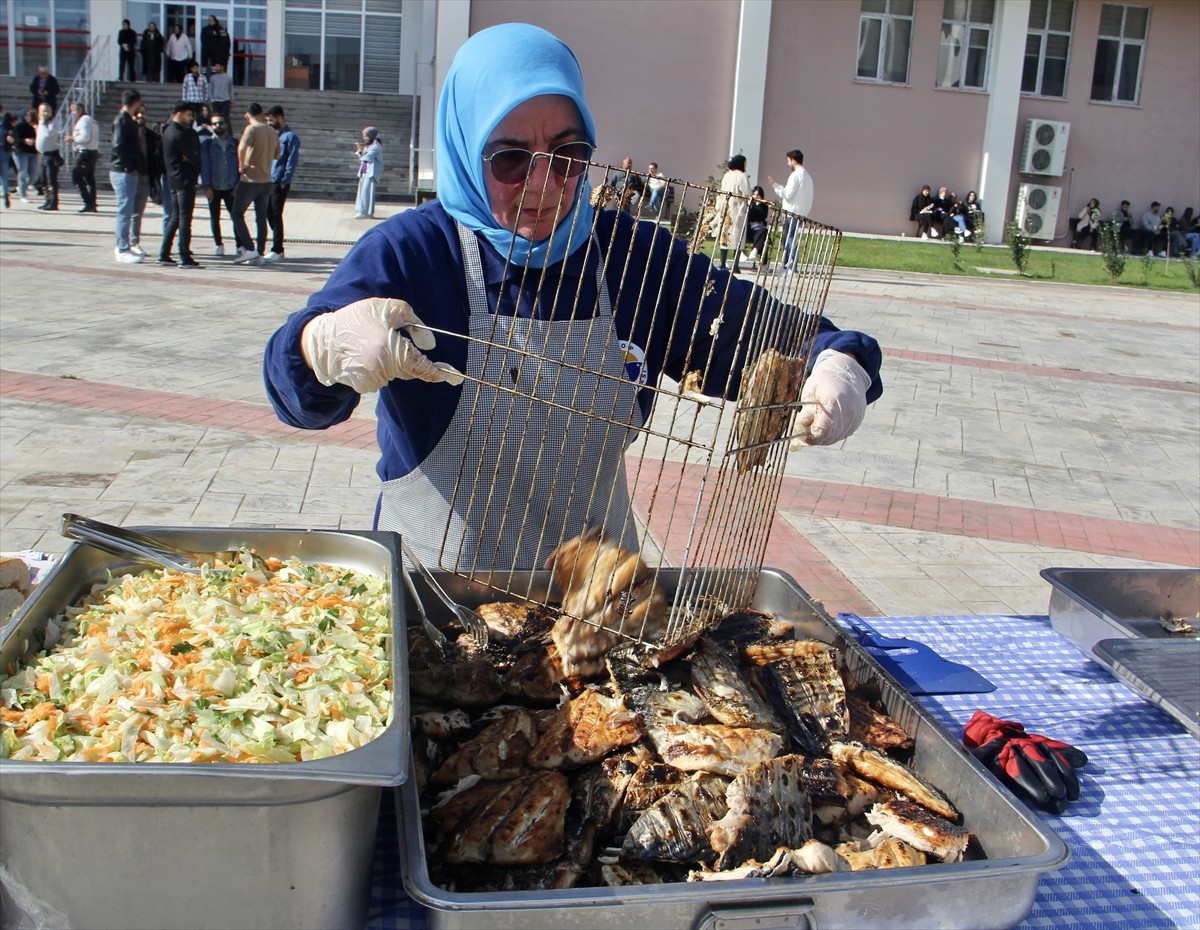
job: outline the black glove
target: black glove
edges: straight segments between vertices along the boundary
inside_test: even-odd
[[[1022,724],[997,718],[978,710],[966,727],[963,739],[970,751],[1011,789],[1027,796],[1040,807],[1054,813],[1061,813],[1069,802],[1079,798],[1080,785],[1075,769],[1083,767],[1088,761],[1085,753],[1070,745],[1038,734],[1027,734]]]

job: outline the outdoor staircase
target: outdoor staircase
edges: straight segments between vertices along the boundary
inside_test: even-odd
[[[376,126],[384,151],[384,171],[376,189],[378,201],[416,201],[417,190],[409,184],[410,131],[416,116],[412,97],[287,88],[235,87],[230,121],[238,135],[244,125],[243,106],[256,100],[266,109],[277,104],[285,109],[287,123],[301,139],[300,161],[291,190],[291,197],[353,202],[356,194],[358,161],[353,144],[361,141],[361,130],[368,125]],[[122,92],[134,86],[141,93],[148,119],[152,124],[164,120],[180,97],[180,85],[168,84],[109,82],[94,115],[101,124],[101,141],[97,180],[107,187],[107,158],[111,122],[119,109]],[[0,101],[8,112],[17,115],[28,106],[30,78],[0,76]]]

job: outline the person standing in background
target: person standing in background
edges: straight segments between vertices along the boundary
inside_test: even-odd
[[[647,177],[647,188],[649,196],[647,207],[648,211],[656,215],[660,213],[666,189],[668,185],[667,179],[659,170],[658,164],[652,162],[648,164]]]
[[[74,122],[70,134],[70,138],[75,148],[75,161],[72,173],[72,180],[80,194],[83,204],[78,213],[97,213],[97,192],[95,176],[95,170],[98,158],[99,128],[94,118],[87,114],[84,104],[79,101],[71,101],[70,110]]]
[[[225,117],[216,114],[211,121],[212,135],[200,138],[201,168],[199,184],[208,202],[211,232],[215,245],[215,256],[220,257],[225,255],[221,226],[221,204],[233,219],[235,189],[238,182],[239,167],[237,142],[232,138],[229,125]]]
[[[238,252],[234,260],[235,264],[261,264],[266,241],[272,166],[280,153],[278,132],[266,122],[262,106],[255,101],[246,106],[245,119],[247,124],[238,146],[239,176],[232,217]],[[245,218],[250,203],[254,203],[257,232],[256,240],[251,238]]]
[[[224,64],[218,61],[213,64],[213,70],[209,80],[209,91],[213,113],[221,115],[228,121],[230,117],[232,98],[232,79],[227,72]]]
[[[376,189],[378,178],[382,175],[383,167],[382,145],[378,139],[378,131],[374,126],[368,126],[362,130],[363,143],[355,143],[356,154],[360,161],[358,189],[357,193],[355,219],[374,218]]]
[[[225,69],[228,63],[231,47],[229,34],[222,26],[219,19],[214,15],[210,15],[208,22],[202,29],[200,35],[200,61],[207,74],[211,75],[217,65]]]
[[[59,92],[59,85],[56,78],[50,72],[48,66],[42,64],[30,85],[31,105],[35,110],[44,103],[50,106],[52,116],[57,110],[57,99]]]
[[[191,229],[201,158],[199,138],[193,129],[194,111],[192,104],[181,102],[174,106],[172,116],[166,125],[162,136],[163,156],[173,202],[171,221],[164,231],[158,261],[160,265],[176,265],[170,254],[177,232],[179,240],[179,256],[178,267],[182,269],[198,269],[202,266],[195,260],[191,248]]]
[[[141,178],[148,173],[146,149],[140,137],[136,116],[142,111],[141,95],[135,90],[127,90],[122,96],[122,107],[113,122],[110,180],[116,195],[117,204],[114,253],[118,263],[130,264],[143,262],[143,255],[132,250],[131,233],[133,218],[138,208]],[[140,196],[140,209],[144,209],[145,195]]]
[[[15,118],[0,106],[0,191],[3,195],[5,209],[11,208],[11,203],[9,183],[9,157],[15,142],[13,132],[15,125]]]
[[[177,23],[173,26],[171,36],[166,40],[167,78],[168,82],[175,83],[182,83],[187,70],[187,64],[194,56],[194,50],[191,40],[183,31],[183,26]]]
[[[124,81],[127,73],[129,82],[136,82],[136,70],[137,32],[132,29],[130,20],[124,19],[117,35],[117,41],[119,52],[119,60],[117,80]]]
[[[202,74],[199,63],[193,60],[188,66],[188,73],[183,79],[181,91],[181,99],[192,104],[194,109],[207,102],[210,94],[209,80]]]
[[[799,244],[801,220],[809,215],[813,200],[813,186],[811,177],[803,166],[803,151],[796,149],[788,152],[786,157],[791,170],[785,186],[778,183],[768,175],[768,181],[777,196],[781,198],[783,210],[788,214],[785,218],[784,243],[782,261],[783,267],[794,269]]]
[[[728,253],[731,249],[734,255],[732,271],[736,274],[739,270],[747,219],[748,201],[751,191],[745,170],[747,161],[743,155],[739,154],[730,157],[727,162],[727,170],[721,179],[720,192],[715,201],[715,212],[712,233],[716,241],[715,246],[719,251],[719,262],[722,269],[726,267]]]
[[[150,21],[142,35],[140,48],[144,78],[148,82],[160,82],[162,78],[162,61],[165,45],[165,40],[163,36],[158,30],[155,21]]]
[[[37,163],[36,134],[37,110],[29,107],[16,122],[13,129],[13,147],[12,152],[18,171],[17,182],[19,199],[26,204],[30,202],[27,196],[28,188],[34,185]]]
[[[276,105],[267,110],[267,122],[279,135],[279,155],[272,166],[272,185],[269,202],[268,221],[272,234],[272,251],[264,256],[264,261],[271,263],[283,262],[284,258],[284,234],[283,213],[299,158],[300,142],[298,135],[287,126],[283,107]]]
[[[45,192],[45,199],[38,209],[46,211],[57,211],[59,207],[59,169],[64,161],[60,153],[59,130],[57,122],[54,118],[54,111],[49,104],[43,103],[39,109],[39,120],[36,129],[35,146],[41,160],[43,185]]]

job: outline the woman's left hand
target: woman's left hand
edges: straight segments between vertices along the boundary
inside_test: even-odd
[[[800,399],[804,404],[796,418],[797,425],[804,434],[792,440],[791,449],[795,450],[807,445],[829,445],[845,439],[857,429],[864,417],[867,404],[866,394],[872,379],[855,358],[847,354],[829,349],[819,354],[803,386]]]

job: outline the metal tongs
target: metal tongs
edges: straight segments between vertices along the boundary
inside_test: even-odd
[[[476,642],[479,648],[486,648],[489,641],[489,634],[487,624],[483,617],[475,611],[455,601],[442,587],[433,574],[416,555],[401,536],[400,544],[404,555],[417,571],[437,598],[451,611],[462,627]],[[411,580],[406,577],[410,592],[416,601],[422,620],[427,632],[432,625],[425,614],[423,605],[411,584]]]
[[[64,513],[61,518],[60,533],[65,537],[78,540],[108,553],[133,559],[142,562],[168,567],[188,574],[199,574],[206,554],[210,562],[214,556],[228,557],[229,553],[195,553],[180,549],[154,538],[129,529],[112,525],[71,513]],[[262,567],[266,564],[256,555],[252,555],[256,567]]]

